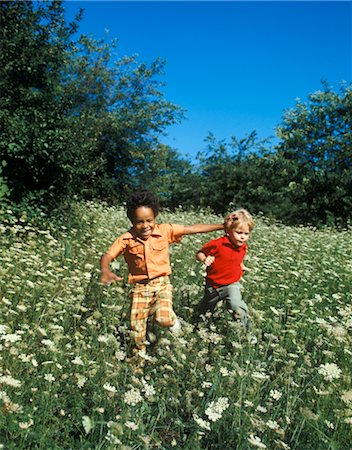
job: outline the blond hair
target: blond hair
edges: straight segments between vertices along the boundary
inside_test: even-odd
[[[227,227],[230,229],[234,229],[242,225],[247,225],[249,229],[249,231],[252,231],[255,225],[255,224],[254,220],[252,216],[246,209],[242,208],[240,208],[226,215],[224,221],[225,219],[225,224],[229,221],[231,221],[231,224]]]

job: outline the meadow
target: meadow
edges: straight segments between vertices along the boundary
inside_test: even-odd
[[[43,216],[37,224],[24,213],[18,220],[10,210],[1,211],[0,302],[0,449],[21,449],[241,449],[349,450],[352,442],[352,301],[352,230],[317,229],[306,227],[288,227],[262,217],[256,217],[256,227],[251,236],[246,264],[252,270],[243,277],[243,296],[249,307],[257,343],[253,343],[221,304],[212,318],[204,317],[196,329],[192,318],[193,310],[203,295],[204,268],[195,258],[195,252],[210,238],[221,236],[221,232],[188,236],[171,248],[175,309],[183,324],[182,334],[175,338],[166,329],[159,330],[157,343],[148,345],[143,373],[136,373],[128,359],[130,346],[128,285],[124,282],[108,286],[99,285],[99,259],[117,236],[130,227],[123,208],[93,203],[73,203],[69,212],[53,218]],[[158,222],[191,223],[217,223],[223,219],[207,211],[186,212],[180,208],[175,212],[162,211]],[[126,278],[127,272],[123,259],[113,262],[115,271]]]

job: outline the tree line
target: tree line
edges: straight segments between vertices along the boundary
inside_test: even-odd
[[[324,80],[319,90],[309,95],[306,103],[298,100],[294,108],[283,112],[281,123],[277,127],[278,144],[272,146],[269,140],[259,140],[255,131],[241,138],[233,136],[229,141],[219,140],[210,133],[205,137],[207,150],[198,154],[196,161],[190,161],[174,149],[161,143],[161,136],[169,125],[179,123],[183,118],[184,110],[166,99],[162,91],[164,62],[158,58],[149,64],[139,62],[135,56],[119,58],[117,54],[118,46],[114,41],[108,42],[79,34],[79,25],[84,16],[81,10],[70,24],[66,22],[63,2],[1,1],[0,108],[0,203],[53,205],[71,197],[102,200],[111,203],[124,201],[131,191],[145,187],[156,192],[165,207],[208,207],[220,214],[236,206],[245,206],[256,214],[261,213],[290,224],[347,225],[352,218],[352,148],[351,144],[352,104],[352,84],[341,83],[337,92]]]

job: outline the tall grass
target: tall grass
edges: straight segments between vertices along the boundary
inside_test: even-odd
[[[181,243],[172,247],[174,302],[176,312],[183,319],[183,334],[176,339],[166,330],[159,330],[157,344],[148,346],[143,374],[136,373],[127,358],[130,345],[128,284],[121,283],[105,287],[98,284],[99,258],[117,236],[129,227],[123,208],[87,203],[74,205],[70,215],[58,220],[47,220],[46,226],[33,226],[25,215],[15,222],[10,211],[4,211],[1,228],[0,335],[0,447],[7,449],[237,449],[349,449],[352,441],[351,333],[352,329],[352,232],[287,227],[259,218],[249,243],[250,248],[246,264],[252,269],[243,279],[243,296],[249,306],[257,345],[252,343],[221,304],[212,317],[203,319],[197,329],[192,322],[193,309],[202,296],[204,269],[195,259],[195,252],[205,242],[221,233],[186,236]],[[189,213],[181,210],[175,213],[163,212],[158,221],[188,224],[222,220],[206,211]],[[127,278],[127,271],[123,260],[117,260],[114,269]]]

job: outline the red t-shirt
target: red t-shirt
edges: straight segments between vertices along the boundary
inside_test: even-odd
[[[245,257],[247,246],[245,242],[241,247],[237,247],[232,244],[228,236],[225,236],[212,240],[204,245],[201,250],[206,256],[210,255],[215,257],[214,263],[207,267],[207,283],[215,288],[223,285],[227,285],[239,281],[242,275],[241,263]]]

